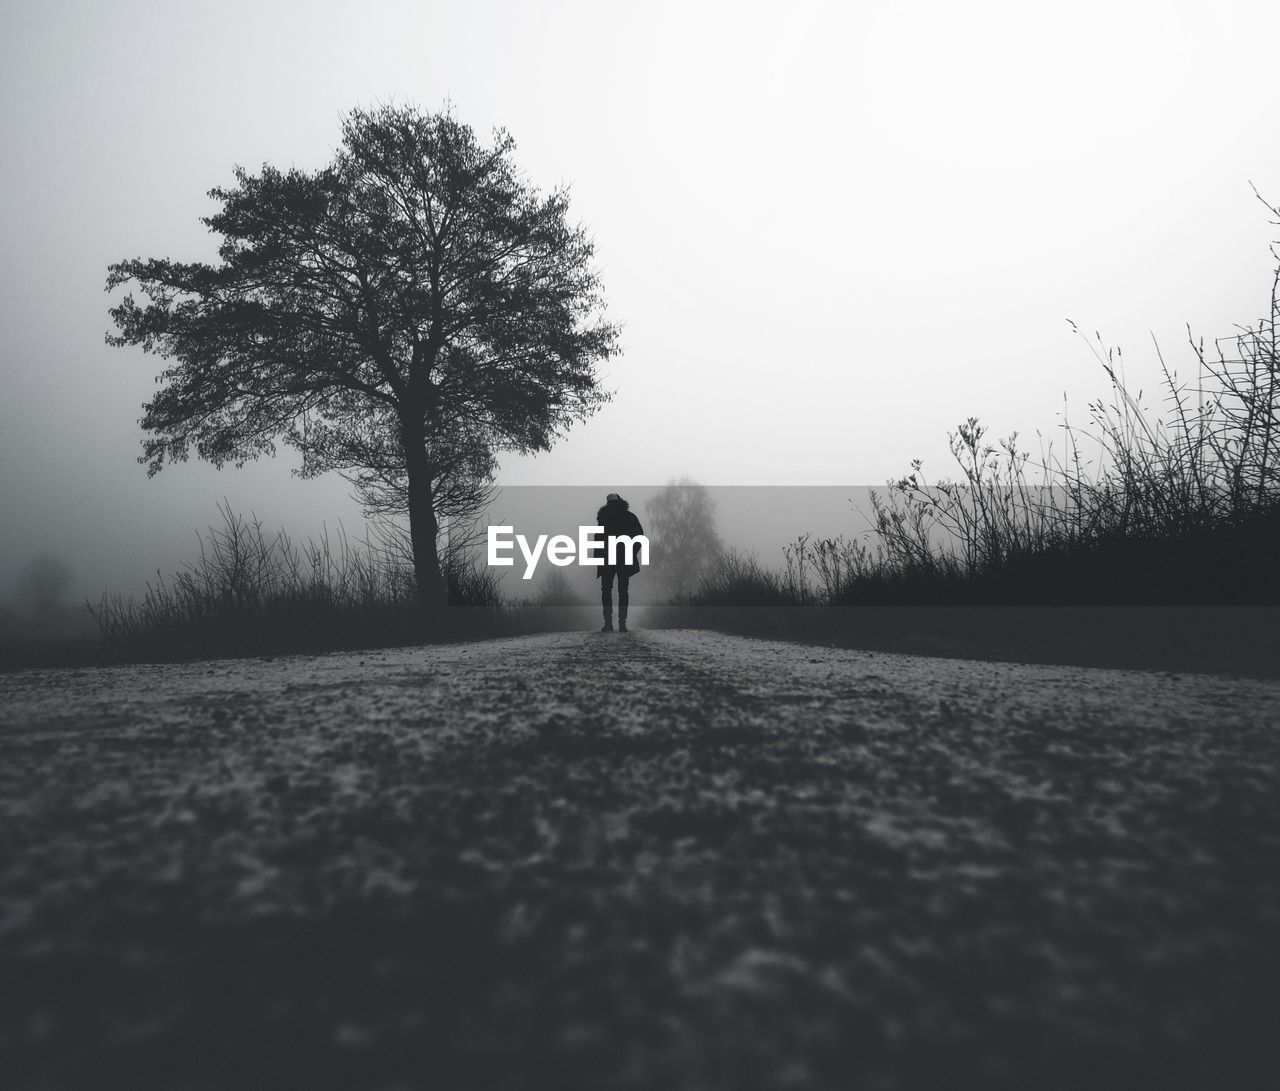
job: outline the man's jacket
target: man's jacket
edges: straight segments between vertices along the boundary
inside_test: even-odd
[[[620,499],[608,502],[597,511],[596,525],[603,527],[603,537],[597,533],[591,537],[602,544],[596,555],[605,557],[605,565],[596,568],[596,577],[600,578],[606,568],[614,572],[624,572],[628,576],[636,574],[640,569],[638,548],[634,549],[632,555],[632,564],[624,566],[625,552],[621,543],[615,545],[612,556],[607,555],[605,548],[611,535],[633,537],[644,533],[639,519],[629,508],[628,501]]]

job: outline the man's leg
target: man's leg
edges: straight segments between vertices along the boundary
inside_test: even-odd
[[[629,573],[624,569],[618,572],[618,601],[620,626],[625,630],[628,615],[629,595]]]
[[[605,626],[606,629],[612,629],[612,618],[613,612],[612,591],[615,573],[609,566],[602,568],[601,577],[601,601]]]

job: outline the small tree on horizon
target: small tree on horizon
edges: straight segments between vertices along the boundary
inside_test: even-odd
[[[73,580],[72,568],[64,559],[48,552],[41,552],[30,559],[18,575],[16,599],[25,612],[32,616],[50,614],[66,608],[66,598]]]
[[[569,225],[567,190],[542,195],[521,177],[512,162],[513,139],[499,129],[489,147],[447,112],[427,114],[410,107],[352,111],[343,125],[343,143],[330,165],[313,173],[264,167],[257,176],[236,168],[236,187],[209,191],[223,207],[202,221],[222,238],[218,265],[138,258],[109,266],[108,290],[134,281],[150,302],[139,306],[129,294],[110,313],[118,331],[106,338],[114,346],[137,345],[174,363],[157,378],[162,388],[144,407],[142,461],[152,476],[167,462],[186,460],[190,451],[219,467],[275,454],[277,440],[300,451],[304,478],[335,470],[352,482],[367,513],[407,513],[418,594],[425,606],[444,601],[438,542],[442,520],[472,517],[485,497],[500,451],[545,451],[572,422],[589,417],[609,396],[598,387],[596,364],[617,352],[617,329],[606,321],[592,243],[582,227]]]
[[[710,572],[724,550],[716,528],[715,502],[707,488],[684,477],[679,482],[671,481],[645,506],[646,522],[653,538],[652,553],[652,571],[663,590],[674,599],[691,594]]]

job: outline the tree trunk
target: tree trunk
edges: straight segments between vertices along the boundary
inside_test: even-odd
[[[447,605],[447,590],[437,550],[438,525],[434,510],[431,467],[425,448],[425,437],[420,429],[409,424],[402,427],[402,441],[405,455],[408,489],[408,515],[415,576],[419,601],[425,611],[434,612]]]

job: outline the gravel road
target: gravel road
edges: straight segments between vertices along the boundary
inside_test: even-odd
[[[1280,810],[1280,682],[877,655],[684,630],[625,634],[565,633],[468,644],[265,660],[25,672],[0,676],[0,1069],[9,1088],[573,1088],[1266,1087],[1280,1059]]]

